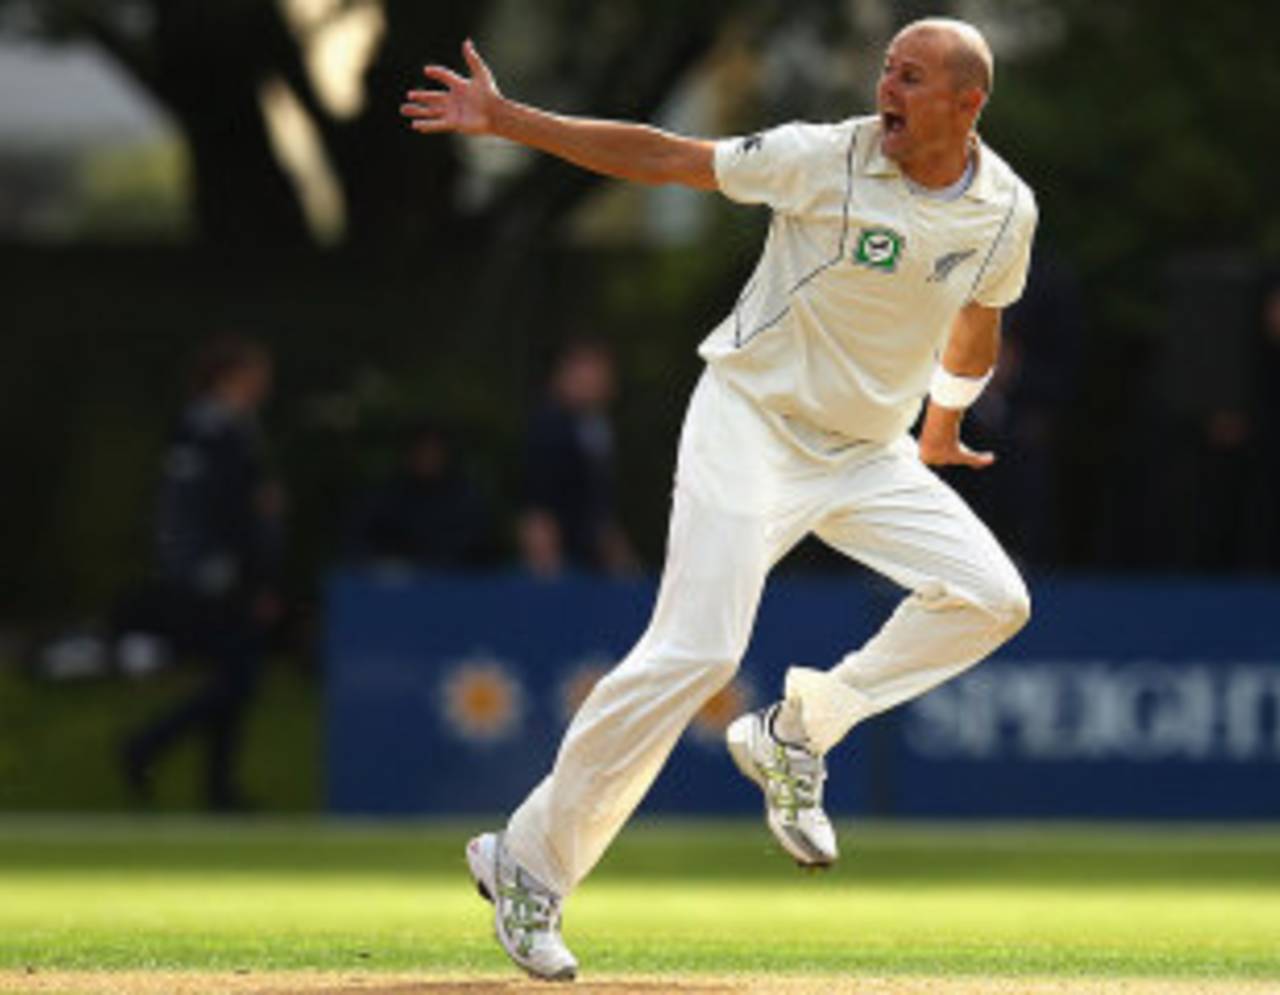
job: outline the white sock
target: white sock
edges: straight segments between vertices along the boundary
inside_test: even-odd
[[[798,699],[784,698],[773,712],[771,731],[775,738],[788,745],[804,746],[808,741],[801,714],[801,704]]]

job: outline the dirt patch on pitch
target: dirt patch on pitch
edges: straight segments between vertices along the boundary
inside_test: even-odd
[[[1054,979],[973,977],[955,978],[906,976],[868,977],[842,975],[810,976],[741,975],[682,978],[656,976],[585,977],[574,983],[550,983],[506,976],[493,977],[335,973],[261,973],[0,971],[0,992],[28,995],[488,995],[523,995],[530,992],[545,995],[743,995],[1275,995],[1276,981],[1102,978]]]
[[[0,992],[30,995],[193,995],[488,995],[520,995],[524,993],[595,995],[733,995],[743,992],[764,991],[733,980],[618,977],[614,978],[587,978],[571,983],[548,983],[510,975],[488,978],[415,975],[287,973],[110,972],[0,972]]]

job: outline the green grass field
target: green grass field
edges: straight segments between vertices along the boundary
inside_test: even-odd
[[[641,823],[630,829],[566,909],[566,935],[590,976],[642,972],[694,977],[731,973],[1097,977],[1144,976],[1280,981],[1280,829],[1147,829],[1128,827],[1006,827],[857,824],[841,826],[845,860],[829,874],[805,875],[780,855],[759,823],[672,823]],[[125,970],[414,972],[490,977],[510,970],[490,938],[487,908],[472,892],[460,853],[467,834],[484,823],[365,825],[9,817],[0,821],[0,972]]]

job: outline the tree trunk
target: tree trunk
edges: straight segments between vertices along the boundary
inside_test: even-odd
[[[259,89],[294,43],[274,4],[248,0],[222,0],[215,7],[200,0],[169,0],[156,4],[156,86],[190,141],[194,209],[200,239],[217,245],[297,245],[309,242],[308,230],[298,197],[271,148],[259,102]]]

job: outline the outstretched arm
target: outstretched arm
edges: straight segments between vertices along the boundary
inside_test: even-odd
[[[971,302],[963,308],[955,319],[941,361],[942,369],[956,377],[979,381],[993,371],[999,350],[1001,311]],[[988,467],[995,461],[995,454],[971,451],[960,439],[960,427],[966,408],[944,406],[931,397],[919,438],[919,449],[922,460],[929,465],[962,465],[977,469]]]
[[[648,184],[674,183],[705,190],[718,189],[714,169],[714,142],[682,137],[651,126],[557,115],[509,100],[501,95],[491,72],[469,39],[463,46],[463,54],[471,73],[470,79],[437,64],[424,67],[424,75],[444,89],[410,90],[400,112],[422,133],[453,132],[495,135],[551,154],[602,175]]]

